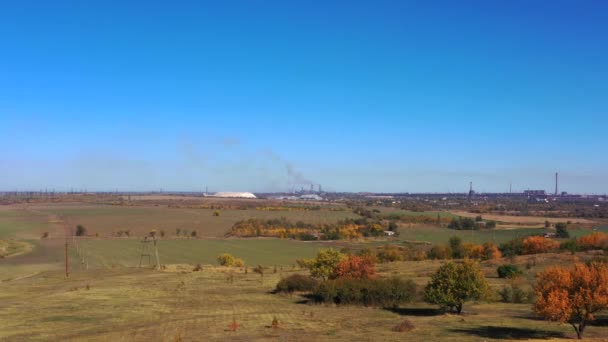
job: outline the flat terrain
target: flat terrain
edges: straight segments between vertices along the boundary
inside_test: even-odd
[[[485,214],[481,214],[482,218],[485,220],[493,220],[498,222],[511,223],[516,223],[522,225],[536,225],[543,224],[547,221],[554,223],[570,221],[573,223],[586,224],[592,224],[597,223],[596,221],[583,218],[549,218],[537,216],[521,216],[507,215]],[[476,213],[472,213],[464,211],[451,211],[452,214],[459,216],[474,218],[480,215],[480,214]]]
[[[0,212],[0,237],[18,234],[22,237],[39,238],[44,231],[51,231],[63,237],[63,231],[53,226],[63,220],[74,226],[80,224],[85,226],[89,235],[98,234],[103,237],[107,237],[120,230],[128,230],[134,235],[143,236],[153,229],[164,231],[168,237],[174,236],[177,229],[197,232],[198,237],[209,238],[223,237],[235,222],[251,218],[268,219],[284,217],[294,222],[301,221],[308,223],[332,223],[342,219],[356,217],[351,211],[319,210],[309,210],[299,209],[271,211],[267,210],[245,209],[222,209],[218,210],[210,209],[173,208],[165,206],[127,206],[92,204],[57,204],[5,207]],[[215,211],[219,212],[219,216],[214,216]]]

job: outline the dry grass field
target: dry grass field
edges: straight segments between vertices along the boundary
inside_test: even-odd
[[[595,221],[583,218],[549,218],[537,216],[520,216],[506,215],[486,214],[482,214],[483,218],[487,220],[493,220],[499,222],[509,223],[521,225],[541,225],[548,221],[551,223],[556,223],[570,221],[573,223],[582,224],[592,224],[599,223]],[[474,218],[480,214],[476,213],[472,213],[464,211],[451,211],[452,214],[459,216]]]
[[[287,296],[270,293],[280,278],[295,272],[307,273],[295,267],[295,259],[312,257],[321,247],[358,247],[410,241],[446,243],[453,234],[472,242],[494,241],[499,243],[515,237],[538,233],[540,229],[528,228],[508,230],[456,231],[445,228],[414,225],[402,228],[400,237],[392,239],[381,238],[368,241],[314,242],[273,239],[222,239],[226,230],[237,220],[253,217],[263,218],[282,217],[309,222],[333,222],[353,214],[347,211],[301,211],[222,210],[219,217],[213,216],[210,209],[169,208],[165,206],[119,206],[75,203],[0,207],[0,249],[14,256],[0,259],[0,341],[108,341],[217,341],[230,340],[253,341],[386,341],[409,340],[438,341],[534,340],[569,339],[575,336],[570,326],[542,321],[532,315],[531,304],[467,303],[463,316],[444,314],[419,300],[393,310],[313,304],[300,295]],[[174,229],[198,229],[200,239],[169,237],[158,241],[160,260],[166,269],[154,272],[146,261],[143,268],[138,268],[141,251],[140,237],[109,238],[116,229],[130,229],[134,235],[147,233],[152,228],[163,229],[172,234]],[[565,253],[537,255],[531,265],[531,257],[518,257],[511,261],[526,272],[518,284],[525,290],[529,289],[537,273],[549,265],[563,265],[590,258],[591,254],[580,254],[575,257]],[[421,290],[441,261],[398,262],[378,265],[380,275],[413,279]],[[63,226],[66,221],[71,225],[84,224],[89,232],[101,235],[78,240],[79,249],[88,255],[86,264],[77,255],[75,242],[69,241],[70,275],[66,280],[63,270],[64,254]],[[244,259],[248,266],[247,274],[242,268],[224,268],[216,266],[215,256],[225,251]],[[496,277],[496,267],[507,260],[482,262],[482,268],[494,291],[509,283]],[[608,335],[608,317],[601,316],[586,332],[586,340],[600,340]],[[411,321],[416,328],[409,332],[395,332],[392,328],[405,319]],[[252,266],[266,266],[264,279],[252,271]],[[570,230],[572,235],[589,234],[591,229],[579,228]],[[275,329],[270,325],[275,316],[279,321],[279,327]],[[50,239],[39,239],[43,232],[50,232]],[[192,272],[196,264],[204,265],[202,271]],[[228,328],[235,321],[239,327],[235,332]]]
[[[33,276],[0,284],[0,300],[4,306],[0,313],[0,340],[13,341],[51,340],[56,341],[152,341],[218,341],[222,340],[261,341],[277,340],[288,341],[387,341],[410,340],[436,341],[533,340],[573,338],[575,334],[569,326],[537,320],[532,314],[530,304],[466,303],[463,316],[441,314],[435,307],[417,302],[391,310],[372,308],[311,304],[298,295],[286,296],[269,293],[281,277],[299,271],[285,270],[274,273],[269,268],[263,280],[257,273],[205,265],[202,271],[191,273],[192,265],[178,265],[161,272],[144,269],[119,267],[86,272],[75,272],[67,281],[60,271],[49,271]],[[432,261],[418,262],[399,262],[380,266],[383,275],[393,274],[414,279],[416,283],[423,286],[440,263]],[[600,316],[597,322],[588,328],[586,340],[606,340],[608,317]],[[488,263],[484,268],[493,287],[496,288],[506,283],[491,273],[495,266]],[[411,321],[416,329],[409,332],[395,332],[391,329],[404,319]],[[539,269],[550,263],[563,262],[562,256],[549,256],[535,267]],[[279,327],[273,330],[271,323],[275,316],[279,321]],[[233,332],[229,327],[234,321],[239,325]],[[228,282],[230,273],[233,280]]]
[[[164,231],[168,237],[174,236],[177,229],[197,232],[197,237],[208,238],[223,237],[236,221],[250,218],[267,219],[284,217],[294,222],[301,221],[308,223],[329,223],[356,216],[350,211],[316,210],[291,210],[271,211],[251,209],[226,209],[222,210],[204,209],[176,208],[166,206],[126,206],[76,203],[70,204],[61,204],[43,204],[11,206],[3,207],[0,211],[0,237],[38,238],[46,231],[51,233],[52,237],[60,237],[64,235],[62,222],[66,221],[72,226],[80,224],[87,228],[87,234],[107,237],[120,230],[129,230],[133,236],[143,236],[153,229]],[[219,212],[219,216],[214,216],[215,211]]]

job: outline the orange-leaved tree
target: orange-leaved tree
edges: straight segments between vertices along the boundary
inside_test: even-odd
[[[571,324],[580,340],[588,322],[594,320],[597,312],[608,308],[608,265],[595,263],[589,265],[578,263],[571,269],[557,266],[550,268],[539,274],[535,290],[538,297],[534,307],[535,312],[546,319]]]
[[[608,234],[601,232],[594,232],[592,234],[580,237],[578,240],[579,245],[585,249],[598,248],[608,248]]]
[[[529,236],[523,240],[523,250],[524,254],[530,254],[545,253],[559,248],[559,242],[540,236]]]
[[[368,279],[372,278],[375,274],[375,266],[374,259],[370,256],[361,256],[351,255],[347,257],[342,259],[336,266],[332,278],[357,279]]]

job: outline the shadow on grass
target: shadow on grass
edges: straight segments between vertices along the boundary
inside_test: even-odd
[[[414,316],[418,316],[422,317],[442,315],[443,313],[441,310],[433,308],[386,308],[386,310],[401,315]]]
[[[605,327],[608,326],[608,317],[598,317],[597,319],[593,321],[589,321],[587,324],[589,325],[601,327]]]
[[[451,329],[452,332],[461,333],[485,338],[500,339],[522,340],[531,339],[538,339],[561,338],[566,336],[563,332],[558,332],[523,328],[491,326],[482,326],[477,328],[473,328]]]

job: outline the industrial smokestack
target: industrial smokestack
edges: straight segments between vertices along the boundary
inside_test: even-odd
[[[555,176],[555,196],[559,195],[558,194],[558,174],[556,171]]]

